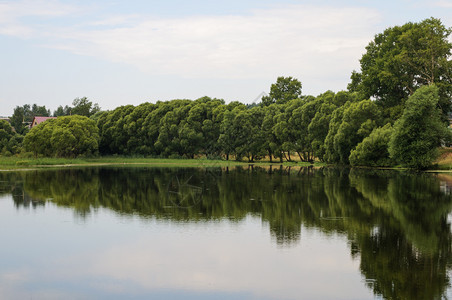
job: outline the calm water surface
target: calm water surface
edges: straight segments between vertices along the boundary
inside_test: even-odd
[[[0,299],[419,299],[451,298],[450,278],[452,266],[452,200],[450,188],[452,176],[445,175],[336,169],[242,168],[105,168],[94,168],[8,172],[0,172]]]

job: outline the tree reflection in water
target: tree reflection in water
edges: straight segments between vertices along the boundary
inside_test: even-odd
[[[250,214],[261,218],[268,223],[272,235],[280,246],[289,246],[300,241],[301,227],[314,228],[326,234],[342,234],[347,236],[352,257],[360,258],[360,268],[368,286],[373,289],[374,293],[388,299],[432,299],[441,298],[449,285],[448,273],[452,260],[452,235],[448,217],[452,208],[451,196],[444,187],[445,178],[423,173],[407,173],[388,171],[325,168],[321,169],[278,167],[259,168],[250,166],[246,168],[201,169],[191,168],[90,168],[55,170],[39,170],[27,172],[0,172],[0,194],[12,194],[16,207],[44,205],[45,201],[50,201],[59,206],[70,207],[80,216],[85,217],[98,208],[106,208],[121,214],[133,214],[145,218],[165,219],[175,222],[192,222],[227,219],[237,223]]]

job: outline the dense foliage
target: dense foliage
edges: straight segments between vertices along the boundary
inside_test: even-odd
[[[84,116],[89,117],[95,114],[100,111],[100,107],[97,103],[93,104],[87,97],[81,97],[83,98],[78,98],[74,99],[72,103],[73,107],[71,107],[67,105],[64,107],[60,105],[54,112],[53,116],[55,117],[73,115],[80,115]]]
[[[66,116],[48,120],[31,129],[24,139],[24,146],[27,151],[33,152],[35,156],[39,155],[48,156],[69,157],[88,156],[97,154],[98,150],[98,129],[94,121],[86,117],[75,115],[73,116]]]
[[[270,92],[268,96],[262,96],[262,104],[266,106],[275,103],[282,104],[286,103],[290,100],[300,98],[301,96],[302,85],[300,81],[294,78],[290,77],[284,77],[280,76],[282,77],[278,77],[276,83],[272,84],[270,88]]]
[[[204,97],[194,101],[186,100],[175,100],[153,104],[145,103],[136,107],[131,105],[119,107],[112,111],[103,113],[97,121],[100,137],[100,154],[143,155],[170,157],[174,156],[192,158],[198,155],[213,157],[224,156],[227,160],[231,156],[238,160],[246,159],[251,162],[268,156],[272,159],[292,161],[295,155],[302,161],[312,161],[316,157],[323,160],[323,156],[313,154],[321,154],[323,150],[322,144],[328,132],[329,115],[338,107],[335,103],[357,101],[357,96],[347,92],[334,93],[328,92],[317,97],[312,96],[293,99],[283,104],[275,103],[268,106],[255,106],[250,108],[238,102],[233,102],[227,105],[221,100]],[[357,102],[359,107],[368,105],[369,116],[364,114],[364,108],[354,113],[369,118],[379,113],[374,103],[368,102]],[[376,108],[375,113],[369,110]]]
[[[22,143],[23,137],[14,131],[10,124],[5,120],[0,120],[0,154],[7,156],[18,153],[20,152]]]
[[[39,106],[36,104],[30,105],[26,104],[22,106],[16,106],[13,114],[10,119],[11,125],[17,133],[21,134],[25,134],[28,132],[29,126],[33,120],[34,117],[37,116],[50,117],[50,111],[44,106]]]
[[[452,64],[450,60],[452,44],[449,40],[451,29],[444,26],[439,19],[431,18],[418,23],[410,23],[386,29],[383,33],[377,34],[372,42],[366,47],[367,52],[362,57],[360,61],[361,67],[361,72],[353,72],[352,81],[349,86],[349,90],[361,92],[365,98],[374,97],[377,101],[393,119],[398,117],[404,108],[405,102],[420,86],[436,84],[439,88],[440,99],[437,103],[445,116],[450,110],[452,91]]]
[[[441,121],[441,112],[437,105],[439,99],[438,88],[434,86],[426,86],[419,89],[407,100],[406,107],[401,118],[397,120],[394,126],[394,132],[391,137],[389,144],[389,153],[393,158],[404,166],[418,168],[426,168],[435,160],[438,155],[438,147],[444,142],[450,140],[450,133]]]
[[[364,138],[362,142],[361,141],[353,151],[352,149],[349,159],[351,166],[390,166],[394,164],[393,160],[390,157],[388,149],[389,140],[390,140],[393,130],[392,126],[388,122],[385,126],[377,128],[372,131],[368,137]]]

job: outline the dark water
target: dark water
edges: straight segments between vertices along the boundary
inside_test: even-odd
[[[452,176],[430,174],[338,169],[238,168],[231,169],[121,168],[101,168],[0,172],[0,299],[375,299],[432,299],[451,298],[450,278],[452,265],[452,200],[450,187]]]

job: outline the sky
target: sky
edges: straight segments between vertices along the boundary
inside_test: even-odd
[[[0,0],[0,116],[11,116],[16,106],[32,104],[44,105],[53,112],[59,106],[71,105],[75,98],[86,97],[106,111],[122,105],[178,99],[195,99],[205,96],[246,103],[253,103],[263,91],[268,93],[271,85],[280,76],[291,76],[301,81],[303,94],[315,96],[329,90],[336,92],[347,88],[352,70],[359,70],[359,60],[373,37],[387,28],[409,22],[418,22],[431,17],[440,18],[445,26],[452,27],[452,0],[432,0],[426,1],[404,0],[381,1],[325,0],[312,1],[296,0],[159,0],[24,0],[8,1]]]

